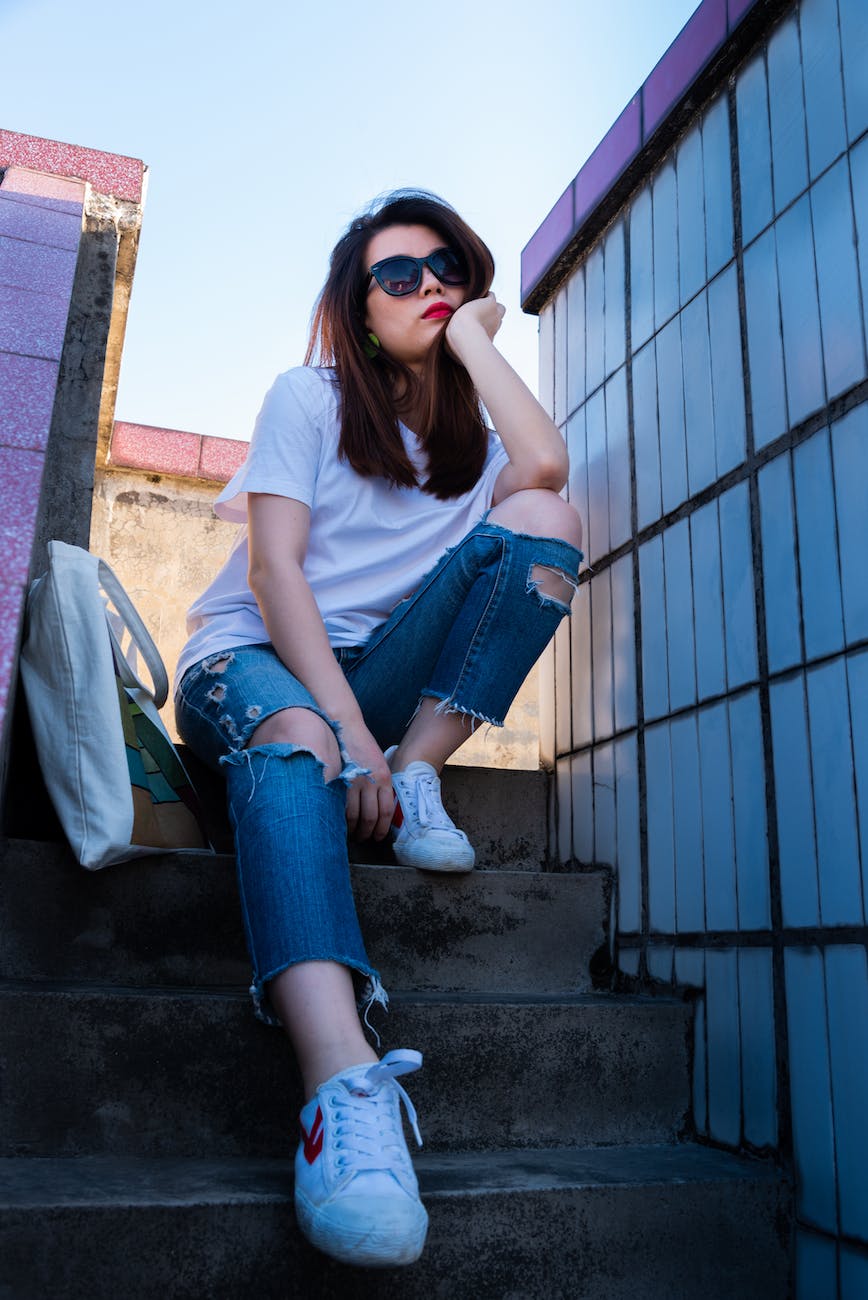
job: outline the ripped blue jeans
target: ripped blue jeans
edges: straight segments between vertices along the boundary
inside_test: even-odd
[[[225,773],[230,820],[235,834],[241,904],[253,969],[252,998],[259,1017],[277,1024],[268,1004],[266,984],[289,965],[308,960],[336,960],[366,979],[365,999],[385,1000],[379,978],[365,951],[351,889],[344,810],[346,787],[361,771],[341,747],[344,771],[327,785],[322,779],[323,764],[305,747],[289,744],[247,746],[252,733],[268,716],[288,707],[307,707],[327,720],[340,742],[339,729],[283,664],[270,644],[255,644],[209,656],[187,670],[174,695],[179,735],[204,761]],[[334,650],[372,734],[383,749],[400,741],[422,698],[435,697],[439,708],[499,726],[526,676],[568,611],[582,555],[564,540],[523,535],[483,520],[437,562],[412,595],[400,602],[364,645]]]

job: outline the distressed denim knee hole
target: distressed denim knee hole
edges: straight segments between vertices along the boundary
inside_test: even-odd
[[[552,604],[562,609],[565,613],[569,612],[572,599],[578,585],[577,580],[562,570],[546,564],[535,563],[530,566],[526,589],[528,593],[535,592],[542,604]]]

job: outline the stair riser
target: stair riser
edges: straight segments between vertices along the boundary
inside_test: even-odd
[[[255,1023],[246,1000],[224,996],[6,992],[0,999],[4,1027],[2,1073],[6,1101],[0,1117],[0,1151],[10,1154],[69,1155],[97,1152],[119,1154],[278,1155],[293,1148],[301,1098],[291,1054],[281,1032]],[[422,1048],[426,1067],[408,1081],[428,1150],[462,1150],[671,1140],[683,1127],[688,1106],[688,1008],[680,1003],[600,999],[570,1004],[483,1004],[395,1001],[388,1017],[377,1016],[385,1050],[398,1046]]]
[[[664,1297],[701,1297],[705,1300],[775,1300],[788,1294],[788,1244],[774,1228],[786,1218],[785,1195],[772,1183],[686,1183],[680,1185],[614,1186],[562,1190],[427,1197],[431,1230],[421,1261],[407,1269],[367,1271],[340,1266],[318,1254],[299,1238],[288,1201],[159,1207],[140,1206],[4,1212],[0,1217],[0,1293],[21,1300],[84,1300],[121,1295],[127,1300],[151,1300],[159,1294],[179,1300],[257,1296],[257,1300],[464,1300],[660,1300]],[[44,1250],[48,1234],[53,1251]]]
[[[8,979],[80,981],[131,986],[226,987],[245,990],[250,977],[232,859],[185,856],[147,859],[90,874],[79,869],[61,847],[18,842],[7,847],[3,875],[4,932],[0,945],[0,974]],[[589,960],[603,942],[607,883],[603,873],[576,875],[492,873],[447,878],[400,868],[354,866],[353,883],[369,954],[387,988],[480,991],[505,988],[525,992],[557,993],[587,991]]]
[[[502,869],[538,872],[547,862],[547,812],[549,777],[545,772],[446,765],[442,774],[442,792],[444,805],[456,823],[464,829],[476,850],[478,866],[483,869]],[[224,851],[232,848],[232,838],[225,810],[225,798],[222,777],[210,771],[184,750],[185,759],[205,804],[213,841]]]

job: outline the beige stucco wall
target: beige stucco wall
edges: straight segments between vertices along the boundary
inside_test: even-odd
[[[221,484],[109,467],[97,470],[95,480],[90,549],[110,563],[157,642],[171,678],[185,638],[184,623],[186,609],[218,571],[230,549],[236,528],[215,518],[211,504],[220,491]],[[536,770],[540,764],[537,717],[538,673],[534,668],[517,698],[502,729],[481,725],[450,762],[464,764]],[[171,702],[162,711],[167,728],[175,735]]]

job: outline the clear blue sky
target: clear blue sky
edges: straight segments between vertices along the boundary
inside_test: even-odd
[[[530,385],[536,387],[536,318],[523,316],[519,303],[520,250],[696,7],[697,0],[449,0],[433,6],[398,0],[334,0],[302,5],[289,0],[148,0],[138,6],[100,0],[0,0],[0,127],[141,158],[151,170],[116,412],[119,419],[246,439],[262,397],[275,374],[302,360],[311,307],[322,283],[330,249],[353,213],[381,191],[408,184],[433,189],[454,204],[491,246],[497,262],[495,291],[508,308],[499,345]]]

